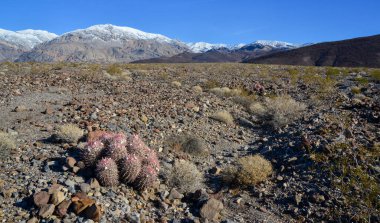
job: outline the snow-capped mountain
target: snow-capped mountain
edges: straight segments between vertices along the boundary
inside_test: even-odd
[[[192,43],[192,42],[190,43],[186,43],[186,44],[190,49],[192,52],[197,53],[202,53],[206,52],[210,50],[215,50],[225,48],[231,50],[238,49],[244,46],[245,44],[230,45],[228,44],[215,44],[203,42],[198,42]]]
[[[171,39],[163,35],[144,32],[130,27],[123,27],[106,24],[104,25],[97,25],[84,29],[75,30],[64,34],[52,40],[39,45],[28,52],[20,56],[19,61],[55,62],[56,61],[79,62],[110,63],[121,62],[129,62],[138,60],[166,56],[172,56],[189,50],[185,44],[179,41]]]
[[[171,43],[175,43],[180,41],[174,40],[160,34],[156,34],[144,32],[140,30],[128,27],[124,27],[107,24],[103,24],[101,25],[95,25],[90,27],[86,29],[80,29],[76,30],[63,34],[63,36],[72,35],[76,35],[81,37],[82,39],[110,41],[129,40],[152,40],[160,42]]]
[[[278,41],[259,40],[249,44],[239,44],[233,45],[220,43],[216,44],[201,42],[185,43],[160,34],[149,33],[133,28],[105,24],[91,26],[85,29],[79,29],[65,33],[60,36],[43,30],[30,30],[12,31],[0,29],[0,61],[8,60],[11,61],[22,61],[53,62],[57,61],[106,63],[122,62],[120,63],[162,57],[171,57],[185,52],[190,53],[185,55],[189,56],[191,53],[204,54],[201,61],[207,61],[207,58],[213,58],[213,61],[222,61],[224,57],[229,57],[228,61],[237,61],[243,57],[252,56],[256,57],[268,53],[302,47],[302,45]]]
[[[258,44],[266,46],[269,46],[275,48],[294,48],[299,46],[300,45],[296,44],[280,41],[261,40],[258,40],[248,45]]]
[[[17,31],[16,32],[2,29],[0,29],[0,41],[6,42],[8,43],[19,47],[23,47],[27,49],[31,49],[35,46],[44,42],[52,39],[58,37],[56,34],[41,30],[33,30],[29,29],[25,30]]]

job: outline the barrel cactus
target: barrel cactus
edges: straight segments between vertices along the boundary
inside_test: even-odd
[[[106,140],[106,146],[104,151],[104,155],[112,159],[117,162],[121,159],[127,155],[127,147],[126,149],[127,143],[127,138],[124,134],[120,133],[118,134],[116,134],[112,137]]]
[[[129,154],[119,161],[120,173],[120,177],[122,182],[127,184],[128,183],[133,183],[139,174],[141,170],[141,162],[140,158],[133,154]]]
[[[160,166],[156,152],[148,147],[141,139],[138,135],[132,135],[128,137],[122,133],[112,133],[99,131],[99,132],[91,134],[88,139],[89,139],[81,154],[83,160],[87,167],[94,167],[95,174],[102,186],[114,186],[119,184],[119,180],[123,183],[133,185],[136,189],[143,190],[152,186],[157,179]]]
[[[128,145],[127,149],[130,154],[134,154],[140,157],[144,157],[146,155],[147,149],[149,149],[141,139],[139,136],[140,135],[134,134],[136,135],[131,135],[128,139]]]
[[[139,174],[134,182],[135,187],[139,190],[144,190],[148,188],[149,187],[153,186],[154,183],[157,179],[158,172],[151,166],[146,165],[144,166],[143,166]]]
[[[88,168],[89,167],[93,167],[96,163],[99,158],[100,158],[104,145],[101,141],[97,140],[93,141],[89,141],[82,150],[81,153],[82,160]]]
[[[103,158],[97,163],[95,171],[97,179],[98,179],[100,183],[104,186],[115,186],[119,184],[119,173],[116,162],[111,158]]]

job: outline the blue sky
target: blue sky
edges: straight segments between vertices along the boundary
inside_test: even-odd
[[[369,35],[380,34],[380,0],[320,0],[316,1],[306,0],[230,0],[123,0],[1,0],[0,15],[0,28],[11,30],[19,30],[28,28],[41,29],[60,34],[76,29],[88,27],[95,24],[111,24],[136,28],[148,32],[158,33],[187,42],[204,41],[214,43],[248,43],[258,39],[286,41],[296,43],[305,43],[337,40]]]

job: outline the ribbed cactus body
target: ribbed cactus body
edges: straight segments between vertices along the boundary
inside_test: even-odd
[[[81,152],[81,155],[80,153],[83,162],[84,162],[87,167],[93,167],[96,163],[99,158],[100,158],[104,145],[101,141],[97,140],[93,141],[88,141],[84,148]]]
[[[134,154],[141,158],[142,158],[146,155],[147,149],[149,149],[141,139],[139,136],[140,135],[131,135],[128,139],[128,145],[127,149],[130,154]]]
[[[103,158],[97,163],[95,171],[97,179],[98,179],[101,185],[106,186],[115,186],[119,184],[119,176],[118,169],[117,165],[113,159],[109,158]]]
[[[120,177],[122,182],[128,184],[126,183],[131,183],[135,181],[140,172],[142,167],[140,158],[133,154],[129,154],[119,161],[120,173]]]
[[[152,186],[157,179],[160,166],[156,152],[148,147],[141,139],[138,134],[127,137],[122,133],[116,133],[100,132],[101,131],[92,134],[81,154],[83,160],[87,167],[94,167],[95,174],[99,182],[104,186],[114,186],[119,184],[119,178],[122,183],[134,185],[136,189],[143,190]]]
[[[153,168],[156,172],[158,172],[160,168],[160,166],[157,154],[156,153],[154,150],[148,148],[144,157],[142,163],[144,166],[149,166]]]
[[[153,186],[154,182],[158,179],[157,178],[158,173],[157,172],[153,167],[149,166],[143,166],[141,170],[134,183],[135,187],[139,190],[144,190],[148,188],[149,187]]]
[[[119,134],[115,134],[114,136],[107,139],[106,143],[106,147],[104,151],[104,155],[111,158],[115,161],[117,162],[128,154],[126,146],[127,146],[127,138],[124,134],[120,133]]]

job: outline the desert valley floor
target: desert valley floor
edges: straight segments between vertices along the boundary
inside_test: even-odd
[[[364,68],[307,67],[241,64],[131,64],[109,65],[60,63],[50,64],[28,63],[1,63],[0,71],[0,222],[251,222],[380,222],[380,216],[380,70]],[[157,180],[144,190],[138,190],[130,185],[103,186],[96,178],[95,170],[84,166],[80,152],[92,134],[100,131],[122,133],[126,135],[137,134],[158,156],[160,167]],[[61,140],[65,125],[73,128],[65,135],[80,134],[75,140]]]

